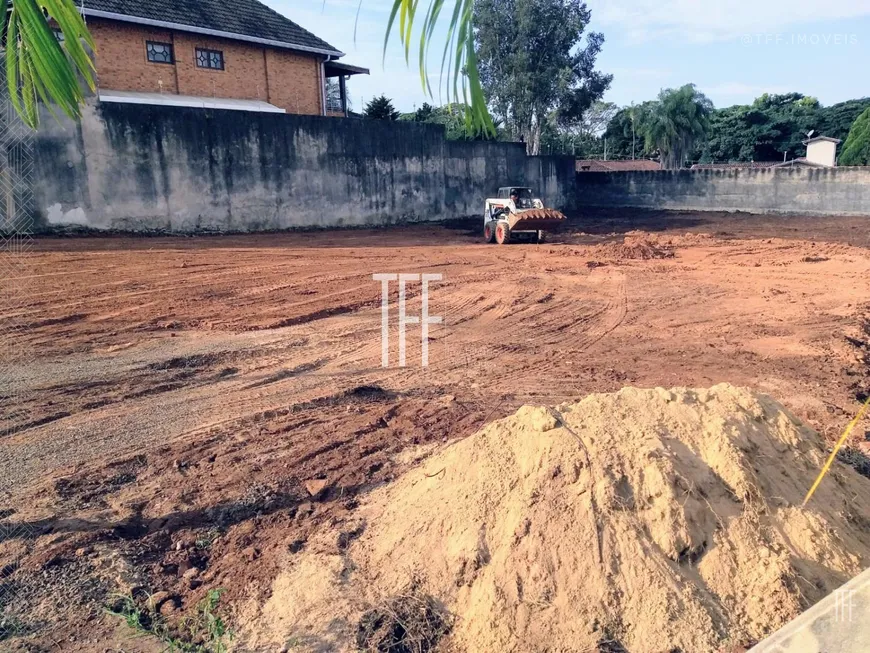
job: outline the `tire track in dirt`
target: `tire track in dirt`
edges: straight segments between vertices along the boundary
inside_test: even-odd
[[[610,277],[615,277],[613,285],[614,293],[608,293],[609,301],[596,317],[602,319],[596,319],[593,327],[587,331],[584,338],[580,341],[579,348],[581,352],[590,348],[612,333],[621,326],[628,313],[628,300],[626,290],[626,274],[621,272],[612,272]]]
[[[561,317],[564,311],[559,311],[549,330],[542,333],[551,334],[550,338],[537,335],[536,344],[549,349],[558,348],[563,354],[555,359],[547,357],[532,364],[521,365],[511,369],[509,378],[521,380],[511,382],[514,398],[513,405],[519,405],[530,400],[536,403],[556,403],[577,397],[582,393],[568,377],[570,367],[583,359],[585,353],[614,332],[622,325],[628,312],[625,285],[625,275],[621,272],[608,272],[601,282],[597,282],[599,293],[607,298],[601,307],[574,319]],[[573,314],[569,308],[568,315]]]
[[[583,246],[572,246],[571,256],[563,256],[561,246],[500,248],[462,245],[384,249],[379,242],[370,248],[305,249],[303,253],[280,248],[242,249],[206,247],[165,251],[100,252],[87,255],[105,258],[112,275],[129,278],[104,284],[106,274],[80,277],[54,291],[55,302],[32,311],[36,322],[67,303],[70,288],[89,289],[74,300],[88,319],[68,326],[70,347],[78,333],[85,345],[102,350],[135,339],[166,338],[154,321],[177,320],[216,331],[189,329],[191,335],[217,337],[230,349],[259,349],[250,360],[222,377],[223,369],[209,369],[214,381],[149,379],[120,403],[145,416],[160,403],[173,409],[202,412],[209,423],[225,415],[249,413],[246,404],[275,404],[332,384],[347,386],[371,382],[402,391],[424,384],[455,390],[458,395],[480,388],[496,388],[495,397],[511,386],[542,400],[560,393],[578,392],[587,372],[571,372],[587,359],[601,359],[602,344],[620,333],[626,322],[642,326],[628,315],[627,276],[657,274],[669,280],[685,274],[693,279],[684,290],[677,285],[642,305],[648,321],[667,323],[673,332],[710,330],[719,317],[685,310],[684,304],[715,296],[724,304],[734,289],[714,286],[714,278],[744,275],[746,261],[757,257],[757,244],[740,243],[740,256],[728,258],[731,246],[722,246],[719,258],[705,245],[691,261],[715,259],[694,273],[680,260],[586,268]],[[381,369],[380,283],[368,279],[373,272],[419,272],[441,270],[444,280],[431,286],[429,311],[445,321],[431,330],[429,370],[419,368],[419,326],[408,327],[408,369]],[[114,410],[99,394],[87,400],[95,415]],[[33,335],[34,341],[53,347],[49,334],[58,327],[48,323]],[[129,357],[104,362],[120,376],[129,373]],[[419,290],[409,285],[409,314],[419,315]],[[77,421],[75,414],[34,430],[58,430]],[[824,317],[811,320],[811,311],[803,318],[815,332],[830,322]],[[304,339],[303,351],[280,349],[280,343]],[[395,366],[397,334],[391,323],[390,358]],[[769,255],[793,258],[798,250],[772,248]],[[90,360],[82,379],[104,374]],[[395,284],[391,284],[391,318],[395,320]],[[739,312],[725,308],[720,313],[740,320]],[[792,278],[778,270],[777,284]],[[655,293],[651,284],[643,284],[648,297]],[[192,394],[188,406],[176,398]],[[300,297],[293,289],[316,291]],[[277,262],[261,263],[265,258],[282,256]],[[727,271],[715,261],[730,260]],[[291,300],[282,306],[279,299],[286,293]],[[672,305],[673,317],[660,308]],[[42,264],[55,265],[48,255]],[[121,335],[107,337],[109,328]],[[197,349],[183,338],[191,353]],[[264,340],[242,334],[262,334]],[[315,360],[318,369],[305,369]],[[698,279],[709,278],[700,289]]]
[[[1,486],[24,523],[54,514],[63,528],[90,523],[93,532],[57,532],[35,543],[45,553],[64,535],[74,548],[114,530],[113,547],[149,567],[154,588],[177,592],[187,607],[200,599],[174,569],[191,551],[208,556],[192,544],[213,527],[222,533],[201,573],[206,585],[230,587],[224,599],[231,610],[249,598],[248,589],[269,586],[271,569],[286,561],[288,542],[301,548],[321,524],[352,518],[355,499],[373,485],[387,482],[430,447],[465,435],[523,403],[549,404],[627,385],[703,385],[710,378],[777,389],[781,398],[806,397],[820,426],[834,432],[858,392],[866,392],[866,364],[855,370],[855,347],[836,343],[870,293],[870,264],[865,256],[823,252],[830,262],[796,262],[821,251],[804,241],[793,250],[751,239],[675,246],[676,259],[612,261],[590,269],[602,256],[581,244],[493,248],[429,225],[418,229],[257,235],[242,238],[74,240],[49,245],[62,250],[42,253],[34,269],[61,273],[36,283],[41,303],[28,309],[27,323],[81,313],[89,318],[66,324],[45,324],[27,335],[38,358],[20,371],[24,402],[16,419],[29,422],[70,414],[0,439]],[[420,326],[408,327],[408,368],[396,368],[395,284],[391,284],[390,368],[381,368],[380,284],[369,279],[374,272],[423,272],[442,271],[445,280],[432,286],[429,309],[445,321],[431,330],[429,368],[420,367]],[[53,570],[88,563],[71,548]],[[328,486],[314,499],[304,486],[307,479],[324,479]],[[65,597],[42,569],[34,565],[36,582]],[[409,315],[420,315],[419,290],[409,285]],[[315,316],[285,328],[262,329],[299,316]],[[806,356],[790,354],[803,342],[818,344]],[[261,553],[255,565],[245,552],[253,544]],[[84,265],[101,273],[75,276]],[[840,374],[846,348],[850,369]],[[103,628],[98,619],[83,628]],[[99,323],[89,316],[113,315]],[[131,519],[130,505],[142,514]]]

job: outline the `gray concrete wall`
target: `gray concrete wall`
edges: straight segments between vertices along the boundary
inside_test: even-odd
[[[484,200],[504,184],[535,186],[549,205],[571,210],[574,199],[574,163],[571,157],[527,157],[522,144],[445,141],[443,128],[435,125],[124,104],[88,104],[79,124],[45,117],[35,140],[35,211],[38,225],[75,224],[114,229],[228,230],[247,231],[319,226],[327,227],[389,224],[398,221],[434,220],[482,213]]]
[[[750,650],[750,653],[867,653],[870,649],[870,569],[864,571]]]
[[[577,174],[577,206],[614,207],[640,207],[662,209],[712,211],[742,211],[754,213],[781,213],[823,215],[870,215],[870,168],[807,168],[675,171],[652,171],[599,173],[587,172]]]

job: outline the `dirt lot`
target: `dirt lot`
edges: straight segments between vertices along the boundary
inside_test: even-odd
[[[323,523],[338,524],[352,515],[361,493],[397,476],[425,446],[460,438],[527,403],[551,403],[624,386],[708,386],[725,381],[770,393],[831,439],[837,436],[870,390],[870,219],[598,212],[573,221],[570,229],[545,245],[482,245],[473,225],[199,238],[45,238],[37,240],[24,270],[3,282],[27,289],[23,307],[2,309],[3,324],[18,327],[4,362],[16,364],[0,400],[4,420],[0,444],[0,606],[8,614],[0,644],[10,650],[160,651],[152,639],[130,639],[131,630],[103,608],[119,593],[170,592],[163,609],[168,624],[193,611],[210,589],[224,588],[219,609],[232,627],[248,601],[263,601],[277,572]],[[397,367],[396,303],[391,306],[390,367],[381,367],[381,287],[375,273],[439,273],[444,277],[429,288],[429,312],[444,321],[431,327],[428,368],[420,365],[420,327],[408,326],[407,367]],[[408,312],[420,315],[420,285],[408,282]]]

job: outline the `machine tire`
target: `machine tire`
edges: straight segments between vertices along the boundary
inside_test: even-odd
[[[499,222],[496,227],[495,234],[496,242],[500,245],[508,244],[510,241],[510,228],[507,223]]]
[[[538,230],[537,233],[537,243],[541,244],[546,242],[546,234],[547,233],[542,230]]]
[[[495,238],[495,230],[492,225],[492,220],[485,225],[484,230],[484,239],[487,244],[494,242]]]

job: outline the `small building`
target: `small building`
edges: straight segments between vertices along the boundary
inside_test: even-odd
[[[837,164],[837,146],[842,142],[838,139],[825,136],[819,136],[803,141],[803,144],[807,147],[806,162],[810,164],[827,167],[835,167]]]
[[[599,160],[595,159],[589,160],[577,159],[575,167],[577,172],[607,172],[630,171],[644,171],[661,170],[659,162],[645,159],[621,160]]]
[[[351,75],[368,74],[368,69],[339,62],[344,53],[257,0],[87,0],[79,5],[95,43],[98,92],[100,101],[221,108],[317,115],[347,115],[346,78]],[[338,79],[339,93],[327,96],[327,79]]]

